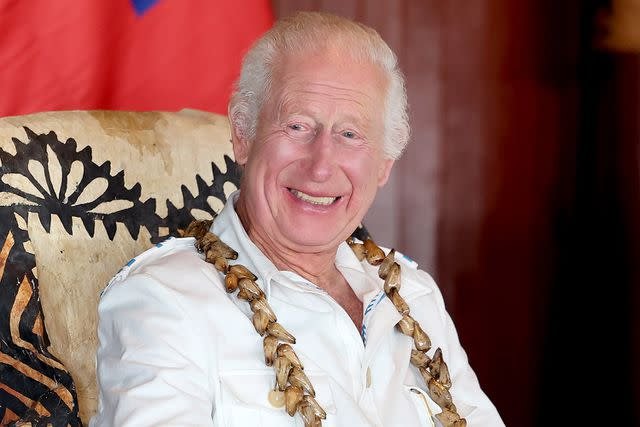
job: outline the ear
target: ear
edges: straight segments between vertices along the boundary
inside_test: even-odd
[[[229,116],[229,121],[231,132],[231,140],[233,148],[235,162],[244,167],[248,159],[249,153],[249,142],[243,130],[237,124],[239,118],[235,117]]]
[[[379,167],[378,174],[378,186],[381,187],[385,185],[388,180],[393,166],[395,161],[394,159],[383,159]]]

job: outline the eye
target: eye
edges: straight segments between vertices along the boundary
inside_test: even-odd
[[[306,141],[313,137],[314,133],[314,128],[312,123],[308,123],[304,121],[291,121],[284,126],[284,132],[290,139],[298,141]]]
[[[357,134],[355,132],[348,130],[342,132],[342,136],[349,139],[353,139],[357,138]]]

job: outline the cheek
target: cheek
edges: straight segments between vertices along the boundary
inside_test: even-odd
[[[263,181],[263,185],[270,188],[274,183],[276,184],[283,174],[286,174],[293,169],[297,155],[290,145],[275,141],[265,143],[254,152],[250,160],[253,162],[252,166],[253,179]]]
[[[355,192],[360,192],[359,197],[368,198],[370,197],[369,193],[373,192],[374,194],[378,187],[379,177],[379,169],[372,166],[374,161],[370,160],[368,161],[355,162],[349,163],[348,168],[344,169],[350,182],[351,182]]]

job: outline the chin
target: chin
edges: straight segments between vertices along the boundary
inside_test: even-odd
[[[321,247],[326,248],[340,244],[340,240],[336,230],[324,231],[320,226],[306,225],[305,226],[301,225],[290,226],[285,230],[290,230],[293,232],[286,233],[285,238],[302,249],[306,247],[313,248]]]

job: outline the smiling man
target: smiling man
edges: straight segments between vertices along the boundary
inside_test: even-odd
[[[350,239],[409,140],[404,83],[394,54],[374,30],[340,17],[317,13],[300,13],[277,23],[247,54],[229,109],[235,159],[244,168],[240,190],[233,194],[214,223],[192,223],[182,239],[173,239],[143,255],[107,287],[100,302],[98,369],[101,406],[91,425],[117,425],[314,426],[323,424],[333,426],[503,426],[495,407],[482,391],[461,346],[437,286],[429,276],[399,254],[379,248],[371,241],[361,242]]]

